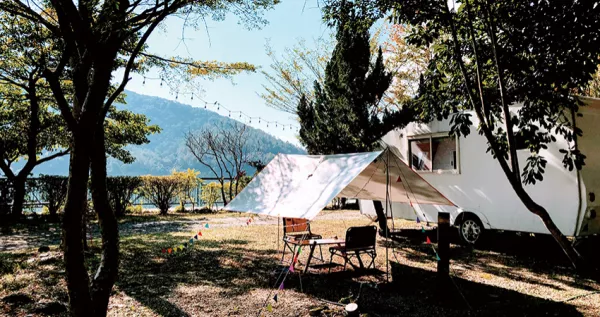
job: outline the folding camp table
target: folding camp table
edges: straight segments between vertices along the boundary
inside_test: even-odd
[[[336,245],[341,246],[345,244],[345,240],[341,239],[331,238],[329,239],[315,239],[305,240],[289,239],[288,243],[295,246],[295,248],[301,248],[305,246],[309,246],[310,250],[308,258],[305,266],[304,273],[307,272],[315,250],[317,246],[322,247],[320,246],[327,245]],[[293,261],[291,265],[294,265]]]

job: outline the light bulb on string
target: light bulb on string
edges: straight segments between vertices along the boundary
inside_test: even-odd
[[[194,98],[193,99],[194,95],[192,92],[191,99],[192,101]]]
[[[242,114],[241,111],[239,116],[241,119],[242,115]]]
[[[163,85],[163,81],[161,78],[160,86],[162,87]]]
[[[229,117],[231,117],[231,110],[229,113]]]
[[[204,108],[206,109],[207,107],[207,103],[205,102]]]
[[[260,116],[258,122],[260,125],[261,121]]]
[[[176,94],[176,101],[178,98],[178,91]]]
[[[144,77],[143,81],[143,85],[145,85],[146,81],[146,77]]]

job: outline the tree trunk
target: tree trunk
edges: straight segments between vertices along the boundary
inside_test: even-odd
[[[389,231],[389,229],[387,225],[387,217],[385,214],[383,206],[381,201],[373,201],[373,202],[377,217],[377,220],[379,224],[380,229],[379,234],[382,236],[387,238]]]
[[[93,307],[96,316],[106,316],[108,304],[111,292],[118,275],[119,255],[119,236],[117,219],[109,203],[106,179],[107,175],[106,168],[105,140],[104,131],[104,127],[100,124],[94,136],[93,148],[91,158],[91,190],[94,207],[97,214],[102,240],[102,255],[100,265],[94,277],[91,289],[91,295]]]
[[[515,191],[528,210],[536,215],[540,218],[555,240],[565,253],[565,254],[571,262],[575,269],[579,270],[583,270],[587,269],[585,259],[579,254],[566,236],[562,234],[562,233],[556,225],[545,208],[535,202],[523,188],[513,186]]]
[[[90,164],[87,134],[82,131],[75,131],[73,134],[73,141],[71,147],[69,178],[66,203],[64,211],[63,228],[64,254],[67,287],[69,295],[69,303],[71,315],[76,316],[92,316],[93,311],[90,291],[89,286],[89,278],[84,260],[83,239],[82,232],[83,214],[86,207],[87,199],[87,187],[89,175],[89,164]]]
[[[25,178],[18,176],[13,179],[12,183],[14,190],[13,203],[11,211],[11,214],[14,219],[17,219],[22,216],[26,190],[25,185],[26,187]]]

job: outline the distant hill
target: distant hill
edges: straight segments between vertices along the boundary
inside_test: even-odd
[[[150,120],[151,124],[158,124],[162,129],[162,133],[149,136],[151,143],[139,146],[132,146],[128,148],[137,160],[131,164],[125,164],[113,159],[108,159],[107,168],[109,175],[143,175],[147,174],[160,175],[170,174],[172,169],[180,170],[190,168],[201,171],[201,176],[210,177],[210,172],[195,159],[185,145],[184,134],[190,131],[197,131],[203,128],[211,126],[216,123],[226,123],[234,120],[211,111],[156,97],[147,96],[127,91],[126,105],[117,104],[118,109],[128,109],[134,112],[146,115]],[[261,130],[250,127],[249,137],[260,142],[263,151],[262,160],[267,162],[278,153],[295,154],[305,154],[304,150],[288,142],[283,141]],[[68,174],[68,156],[43,164],[34,170],[34,174]]]

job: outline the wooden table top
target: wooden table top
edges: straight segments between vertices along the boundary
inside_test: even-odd
[[[286,241],[287,241],[293,244],[312,245],[318,245],[339,244],[344,244],[346,240],[340,239],[331,238],[323,239],[312,239],[304,240],[296,239],[292,237],[286,237]]]

